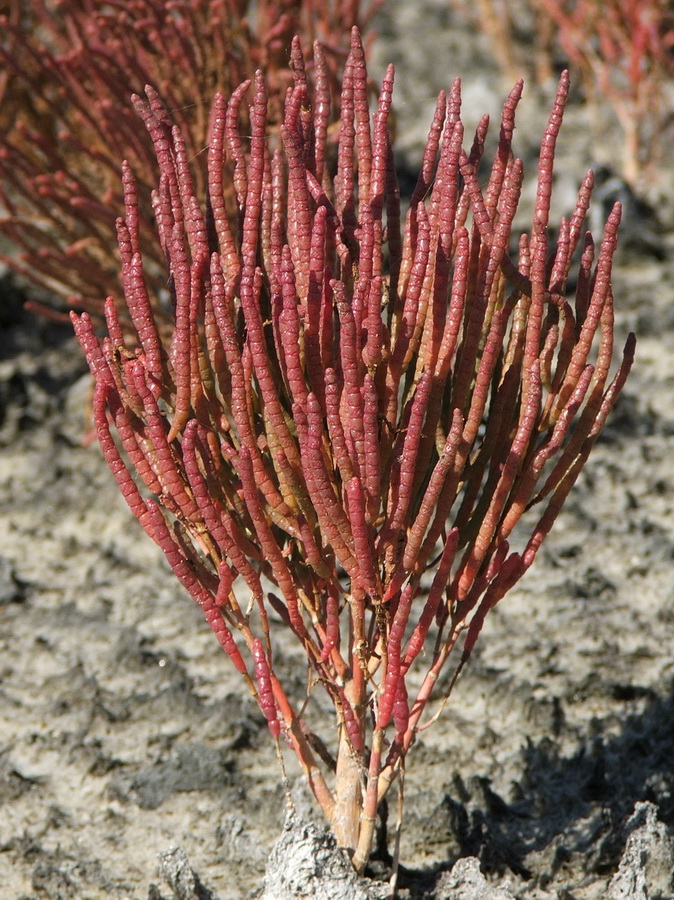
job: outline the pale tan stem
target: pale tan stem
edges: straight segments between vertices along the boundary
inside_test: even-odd
[[[373,736],[373,740],[369,766],[367,787],[360,819],[360,830],[357,844],[352,861],[357,873],[362,874],[371,854],[374,838],[377,812],[379,801],[378,781],[380,772],[384,733],[384,729],[375,729]]]
[[[288,729],[287,733],[294,751],[308,780],[309,785],[327,820],[332,824],[334,820],[336,807],[335,799],[327,784],[308,743],[300,728],[299,721],[285,693],[276,676],[272,672],[271,679],[274,698]]]
[[[352,857],[358,842],[359,826],[362,802],[362,780],[361,763],[358,755],[354,750],[345,725],[342,723],[341,727],[337,760],[335,786],[335,801],[331,825],[340,847],[345,848]],[[348,701],[352,704],[357,715],[358,711],[354,704],[354,683],[352,679],[343,689]]]
[[[399,869],[400,843],[402,828],[404,801],[404,778],[405,774],[403,757],[401,761],[400,774],[398,781],[398,797],[396,821],[395,840],[392,865],[392,872],[389,884],[389,898],[395,898],[397,891],[397,882]]]

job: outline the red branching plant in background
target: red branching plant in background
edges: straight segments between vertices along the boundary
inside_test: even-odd
[[[478,178],[488,121],[482,120],[468,154],[463,148],[459,82],[438,98],[419,178],[403,223],[388,128],[394,71],[386,70],[376,110],[370,115],[365,58],[356,29],[343,78],[336,160],[326,157],[329,99],[319,53],[312,87],[297,40],[292,47],[293,84],[279,131],[269,128],[267,91],[260,72],[227,100],[219,93],[211,110],[205,206],[196,195],[183,137],[151,94],[134,102],[154,141],[161,176],[154,202],[160,244],[169,264],[174,329],[168,350],[161,344],[140,250],[137,188],[128,166],[124,165],[125,216],[118,225],[126,306],[136,332],[134,345],[125,342],[112,298],[105,305],[108,335],[100,340],[87,313],[71,316],[95,379],[94,415],[102,451],[134,515],[162,550],[260,706],[275,740],[292,748],[330,825],[360,871],[370,855],[377,810],[400,775],[416,734],[433,719],[439,675],[454,657],[452,685],[470,654],[487,615],[531,566],[624,384],[634,355],[631,335],[616,375],[610,379],[614,324],[611,267],[620,216],[619,205],[611,212],[599,247],[582,229],[592,190],[592,174],[585,175],[571,218],[562,220],[554,253],[548,239],[553,160],[569,83],[563,74],[541,147],[534,221],[513,259],[509,246],[524,172],[510,149],[521,81],[505,101],[498,148],[485,188]],[[280,641],[296,640],[306,657],[310,698],[292,696],[279,678],[274,664]],[[236,123],[242,96],[251,94],[249,143]],[[226,160],[232,161],[236,217],[227,207]],[[566,298],[571,260],[580,251],[574,302]]]
[[[610,103],[625,135],[622,168],[625,178],[634,186],[656,160],[664,134],[672,129],[673,113],[664,89],[674,74],[674,13],[668,0],[581,0],[572,4],[558,0],[535,0],[542,13],[553,21],[560,45],[572,65],[576,66],[582,77],[588,99],[596,105],[601,101]]]
[[[514,72],[530,71],[540,82],[550,78],[555,68],[555,59],[562,56],[581,79],[586,99],[596,112],[602,104],[611,107],[624,135],[622,160],[610,160],[633,187],[640,187],[644,176],[650,177],[674,120],[669,89],[674,70],[674,13],[668,0],[531,0],[517,6],[497,0],[478,0],[476,8],[462,0],[449,0],[456,10],[467,17],[489,38],[496,62],[509,79]],[[600,119],[599,135],[603,136],[606,122]]]
[[[123,202],[119,181],[119,159],[127,157],[139,186],[138,232],[153,297],[160,293],[166,260],[153,237],[153,215],[149,200],[154,181],[155,157],[151,141],[129,105],[129,95],[151,85],[158,95],[152,99],[156,111],[165,107],[182,132],[199,196],[205,191],[208,110],[217,89],[228,95],[259,67],[267,71],[271,121],[279,121],[285,92],[291,81],[288,60],[293,34],[301,34],[309,47],[318,38],[324,47],[325,74],[334,90],[348,50],[349,28],[355,23],[365,28],[382,0],[367,3],[356,0],[229,0],[127,0],[107,3],[100,0],[38,0],[24,4],[10,1],[6,16],[0,22],[0,231],[18,251],[2,259],[11,268],[69,301],[65,307],[55,299],[54,308],[64,316],[71,304],[103,316],[99,298],[101,284],[114,284],[120,270],[114,219]]]

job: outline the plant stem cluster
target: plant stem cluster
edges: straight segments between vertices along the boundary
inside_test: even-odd
[[[120,262],[116,252],[115,219],[123,203],[119,180],[119,160],[128,158],[140,188],[139,237],[146,265],[146,277],[155,296],[165,279],[163,253],[154,238],[153,214],[149,199],[155,176],[155,152],[129,103],[130,93],[151,85],[182,132],[199,196],[204,196],[210,103],[216,90],[228,95],[260,67],[266,72],[272,123],[282,118],[283,96],[292,79],[287,56],[293,35],[300,34],[310,47],[316,38],[325,46],[327,75],[334,91],[339,89],[339,74],[349,47],[349,27],[355,22],[365,29],[382,0],[171,0],[67,0],[37,0],[31,3],[9,0],[6,15],[0,19],[0,232],[16,250],[0,260],[26,278],[45,287],[56,296],[34,310],[66,319],[69,306],[102,316],[100,284],[117,285]]]
[[[274,736],[293,750],[326,817],[360,871],[371,853],[377,810],[401,772],[415,737],[435,716],[429,705],[450,656],[456,659],[451,685],[470,654],[487,615],[531,566],[583,465],[627,376],[635,347],[630,335],[618,372],[610,379],[614,326],[611,269],[621,208],[612,209],[599,247],[583,229],[592,189],[592,174],[585,175],[571,218],[562,219],[554,248],[548,235],[554,154],[568,89],[564,73],[542,141],[532,231],[515,239],[512,231],[524,173],[511,147],[520,81],[504,103],[497,150],[486,178],[479,177],[488,123],[485,118],[465,151],[459,81],[438,98],[416,187],[403,217],[389,130],[394,74],[389,66],[371,113],[365,55],[357,28],[343,75],[337,125],[331,124],[330,80],[322,48],[316,44],[311,81],[297,39],[291,50],[292,81],[279,127],[270,126],[267,89],[261,73],[213,103],[209,125],[205,205],[199,202],[185,140],[152,89],[134,102],[153,142],[161,178],[152,199],[161,253],[167,259],[171,334],[161,332],[141,253],[138,189],[129,165],[123,167],[125,216],[117,222],[125,302],[106,301],[107,336],[100,340],[87,313],[71,316],[95,379],[94,412],[100,447],[133,513],[164,552],[176,576],[201,608],[222,647],[255,696]],[[293,696],[274,665],[280,641],[292,637],[302,649],[308,670],[308,697]],[[320,691],[335,709],[334,721],[314,699]],[[573,259],[578,259],[573,299],[567,298]]]

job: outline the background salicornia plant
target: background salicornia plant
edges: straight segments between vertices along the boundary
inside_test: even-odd
[[[258,68],[266,70],[272,122],[281,118],[284,94],[292,79],[287,60],[292,36],[299,33],[310,47],[315,38],[322,41],[325,75],[335,89],[349,48],[349,28],[354,23],[365,29],[382,0],[166,0],[37,0],[28,4],[9,0],[6,17],[0,17],[0,233],[15,249],[1,260],[25,277],[49,289],[42,311],[66,317],[71,305],[101,316],[100,284],[116,286],[120,264],[115,233],[115,218],[123,202],[119,179],[119,159],[128,158],[140,187],[139,232],[150,287],[157,294],[164,280],[164,256],[153,237],[151,198],[155,160],[151,139],[141,127],[128,102],[130,93],[151,85],[183,135],[198,193],[204,194],[208,115],[212,97],[218,89],[228,95]]]
[[[562,58],[582,84],[585,99],[592,109],[591,121],[599,138],[606,132],[605,108],[611,109],[623,135],[621,154],[612,153],[610,161],[634,189],[643,190],[656,174],[656,165],[672,135],[671,82],[674,71],[674,11],[669,0],[528,0],[524,3],[513,4],[484,0],[469,4],[462,0],[450,0],[450,5],[470,19],[489,40],[494,59],[507,77],[528,72],[540,82],[549,80]]]
[[[173,333],[167,349],[160,338],[139,246],[137,188],[130,168],[124,165],[125,217],[118,222],[126,310],[136,338],[125,339],[112,297],[106,302],[107,336],[100,340],[87,313],[72,318],[96,381],[94,411],[101,448],[133,513],[162,550],[257,700],[275,739],[293,750],[331,827],[360,871],[371,853],[377,809],[401,773],[417,732],[433,719],[437,681],[455,649],[453,685],[490,611],[532,564],[624,384],[633,358],[634,337],[629,337],[618,373],[610,380],[614,322],[611,270],[621,209],[612,209],[599,248],[582,227],[592,191],[592,174],[585,175],[572,216],[561,221],[554,250],[548,236],[553,161],[569,83],[563,74],[542,142],[533,225],[511,256],[512,226],[524,174],[510,147],[522,84],[518,83],[505,101],[498,146],[485,186],[478,176],[488,123],[481,121],[469,152],[465,152],[459,83],[439,96],[417,184],[403,222],[388,130],[394,70],[387,70],[374,114],[369,110],[367,73],[360,36],[355,28],[343,78],[336,146],[330,140],[330,100],[319,53],[311,86],[297,40],[292,51],[293,82],[279,129],[269,128],[265,82],[260,72],[227,100],[218,93],[210,115],[206,202],[197,199],[182,135],[151,93],[134,101],[155,145],[161,179],[153,200],[160,245],[168,261]],[[293,696],[277,675],[274,653],[291,636],[306,655],[309,697]],[[250,97],[249,133],[236,123],[243,96]],[[572,259],[578,257],[574,302],[566,297]],[[233,167],[233,192],[223,179]],[[327,714],[321,692],[335,710]]]

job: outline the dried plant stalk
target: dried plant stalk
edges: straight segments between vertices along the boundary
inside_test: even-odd
[[[431,721],[438,677],[455,650],[454,680],[470,655],[487,614],[526,572],[567,497],[630,371],[635,341],[630,335],[617,374],[608,376],[613,350],[612,263],[621,208],[613,209],[598,249],[586,234],[575,303],[566,296],[572,260],[579,245],[593,182],[588,173],[552,255],[548,237],[553,162],[569,81],[564,73],[542,142],[532,231],[520,238],[518,259],[511,256],[512,226],[524,174],[511,146],[520,82],[505,101],[499,144],[485,189],[476,176],[486,131],[482,123],[469,155],[463,149],[459,83],[439,99],[421,174],[403,226],[388,129],[393,81],[392,66],[385,73],[376,110],[370,114],[362,43],[355,28],[343,80],[337,158],[325,156],[323,94],[308,83],[298,41],[293,46],[294,79],[280,130],[269,128],[267,90],[260,72],[249,89],[250,144],[234,128],[245,87],[213,105],[205,207],[197,199],[181,137],[151,93],[134,101],[154,140],[161,177],[156,201],[161,246],[169,262],[173,334],[166,352],[158,339],[135,240],[135,191],[126,165],[126,217],[121,227],[126,306],[137,336],[134,347],[125,346],[109,300],[107,337],[99,341],[88,314],[71,315],[96,381],[94,409],[101,448],[130,507],[197,603],[264,713],[273,737],[292,748],[326,817],[360,872],[370,856],[377,810],[398,776],[417,733]],[[304,650],[317,705],[289,695],[274,670],[277,642],[296,639]],[[223,214],[223,173],[234,157],[239,232],[232,233]]]

